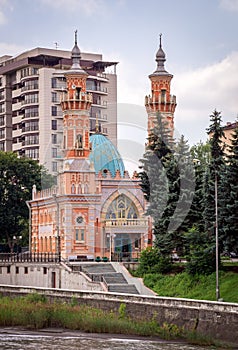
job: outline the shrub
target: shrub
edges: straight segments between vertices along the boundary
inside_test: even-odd
[[[149,247],[142,251],[139,261],[139,266],[136,274],[143,275],[147,273],[166,273],[172,270],[172,265],[170,257],[162,255],[158,248],[154,247]]]

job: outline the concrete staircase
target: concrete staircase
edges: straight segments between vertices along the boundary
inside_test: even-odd
[[[80,268],[82,272],[84,272],[92,281],[97,282],[103,282],[106,286],[109,292],[117,293],[130,294],[139,294],[138,290],[134,284],[129,284],[123,274],[124,273],[117,272],[114,268],[111,263],[92,263],[90,264],[82,264]]]

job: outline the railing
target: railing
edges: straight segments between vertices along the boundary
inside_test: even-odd
[[[13,253],[0,253],[0,261],[3,262],[29,262],[41,263],[44,262],[60,262],[61,258],[59,254],[47,253],[17,253],[19,254]]]
[[[96,91],[100,92],[107,93],[108,91],[106,87],[92,86],[87,86],[87,91]]]
[[[147,220],[143,219],[109,219],[111,220],[106,220],[105,223],[106,226],[147,226]]]
[[[39,89],[39,85],[37,84],[33,84],[31,85],[27,85],[22,87],[21,89],[22,93],[23,91],[34,90],[38,90]]]

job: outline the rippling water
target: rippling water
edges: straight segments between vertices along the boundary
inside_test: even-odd
[[[207,350],[207,348],[192,346],[178,343],[174,344],[147,340],[127,339],[109,338],[102,339],[100,338],[92,338],[84,336],[79,337],[69,336],[26,335],[0,334],[0,349],[3,350],[42,350],[76,350],[113,350],[165,350]]]

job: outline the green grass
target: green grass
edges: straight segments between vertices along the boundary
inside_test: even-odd
[[[22,326],[31,329],[39,329],[49,327],[62,328],[93,333],[109,333],[148,336],[158,336],[165,339],[184,339],[184,330],[174,325],[169,325],[165,324],[161,325],[153,318],[150,320],[133,320],[127,316],[126,304],[121,304],[117,312],[106,311],[79,304],[74,298],[71,303],[49,303],[46,298],[37,294],[29,295],[25,297],[17,297],[13,298],[7,297],[0,297],[0,327],[7,327]]]
[[[210,275],[201,275],[193,277],[184,272],[173,275],[148,274],[144,276],[144,282],[146,286],[150,288],[154,291],[160,296],[166,296],[171,297],[195,299],[202,300],[216,300],[216,274],[214,273]],[[219,278],[220,296],[225,302],[229,302],[238,303],[238,273],[219,271]]]
[[[77,300],[73,298],[70,303],[54,303],[50,302],[43,296],[36,294],[23,297],[17,297],[13,298],[0,296],[0,327],[14,327],[19,326],[31,329],[39,329],[49,327],[62,328],[93,333],[102,333],[147,336],[157,336],[162,339],[171,340],[183,340],[193,344],[220,346],[226,346],[217,341],[203,336],[195,332],[189,332],[173,324],[169,324],[165,323],[161,325],[156,321],[156,315],[150,320],[135,320],[127,316],[126,304],[121,304],[117,312],[105,311],[87,306],[78,304]]]

